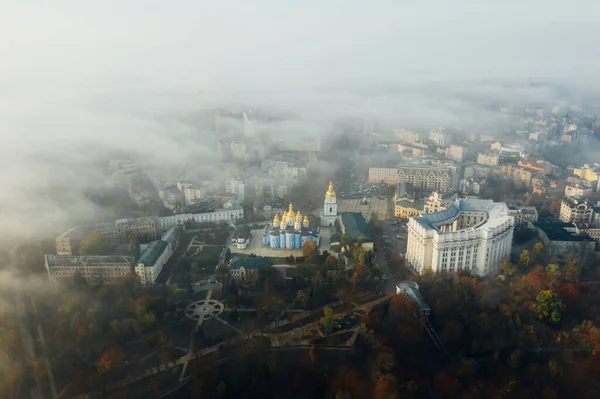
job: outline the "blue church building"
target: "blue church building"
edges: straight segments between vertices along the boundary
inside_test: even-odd
[[[301,212],[294,213],[293,204],[290,203],[288,211],[282,214],[281,219],[276,215],[271,226],[266,226],[263,235],[263,246],[275,249],[301,249],[303,244],[308,241],[315,241],[317,246],[319,246],[320,237],[319,236],[319,228],[315,229],[310,227],[306,214],[303,219]]]

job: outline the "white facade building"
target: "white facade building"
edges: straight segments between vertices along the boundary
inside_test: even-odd
[[[429,139],[434,141],[438,147],[448,147],[451,143],[452,139],[452,135],[450,131],[445,128],[438,128],[430,131],[429,135]]]
[[[572,183],[568,182],[565,188],[565,192],[564,193],[565,197],[580,198],[590,195],[593,193],[592,188],[578,183]]]
[[[580,223],[590,223],[592,220],[594,212],[593,207],[589,202],[575,198],[567,197],[561,201],[561,205],[559,218],[562,222],[569,223],[573,222]]]
[[[182,225],[188,220],[193,219],[198,223],[232,221],[241,220],[244,216],[243,208],[237,208],[235,209],[221,209],[214,212],[191,214],[191,213],[160,217],[159,220],[159,226],[162,231],[165,231],[175,226]]]
[[[424,165],[409,165],[401,166],[398,170],[398,177],[396,181],[399,182],[411,183],[415,189],[419,189],[443,192],[451,191],[453,187],[454,173],[448,166]]]
[[[468,200],[455,200],[447,210],[418,217],[411,217],[408,224],[408,230],[407,261],[420,273],[429,270],[438,272],[467,270],[474,274],[484,275],[496,272],[502,259],[510,255],[513,233],[515,222],[513,217],[509,215],[508,207],[503,203],[496,203],[491,200],[470,199]]]
[[[333,226],[338,217],[337,210],[336,194],[333,188],[332,182],[331,181],[328,190],[326,193],[324,204],[324,211],[321,217],[321,226]]]
[[[243,180],[235,178],[227,178],[225,182],[225,192],[236,195],[239,199],[244,199],[245,189],[245,185]]]
[[[45,266],[50,282],[66,281],[71,280],[77,275],[84,279],[89,285],[109,285],[128,275],[132,272],[132,265],[135,259],[130,256],[73,256],[51,255],[44,255]]]

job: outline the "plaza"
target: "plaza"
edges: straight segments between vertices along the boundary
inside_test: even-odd
[[[385,220],[391,217],[389,210],[389,205],[387,200],[382,200],[375,198],[367,198],[367,203],[362,204],[362,199],[345,199],[339,200],[337,207],[337,213],[350,212],[358,212],[362,214],[364,218],[368,221],[373,213],[377,214],[378,220]]]

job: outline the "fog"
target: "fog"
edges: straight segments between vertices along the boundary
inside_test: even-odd
[[[331,134],[337,122],[347,119],[374,118],[383,127],[431,128],[440,125],[503,134],[506,121],[485,106],[491,102],[544,105],[569,104],[583,99],[594,100],[600,56],[594,49],[600,33],[600,6],[591,1],[505,1],[494,5],[472,1],[449,2],[343,1],[285,3],[274,1],[175,2],[130,0],[85,2],[64,0],[49,2],[4,1],[0,15],[0,160],[1,200],[39,210],[26,219],[5,210],[2,227],[18,236],[33,232],[52,233],[52,227],[97,211],[83,193],[99,184],[95,163],[117,151],[135,155],[158,168],[168,164],[186,168],[192,174],[220,173],[219,159],[214,150],[207,115],[213,109],[254,110],[275,118],[260,130],[278,140],[303,134],[323,136]],[[50,189],[65,188],[60,202]]]

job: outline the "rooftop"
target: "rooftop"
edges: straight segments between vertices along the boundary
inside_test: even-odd
[[[414,218],[418,223],[426,229],[432,229],[437,230],[437,224],[447,223],[458,217],[461,212],[485,212],[487,216],[482,224],[481,222],[478,227],[486,226],[487,227],[493,227],[499,223],[504,222],[508,217],[508,208],[505,203],[494,202],[488,199],[479,199],[472,198],[468,199],[457,199],[445,210],[440,212],[428,214]]]
[[[168,245],[168,243],[161,240],[156,240],[158,241],[153,241],[143,253],[137,263],[143,264],[147,266],[154,265],[160,256],[164,251]]]
[[[53,255],[45,255],[45,259],[48,266],[95,266],[99,267],[104,266],[113,266],[127,264],[132,265],[134,258],[130,256],[75,256]]]
[[[344,226],[345,232],[349,234],[352,241],[358,241],[359,236],[363,235],[363,242],[368,242],[372,241],[372,233],[370,228],[362,214],[358,212],[345,212],[341,214],[341,219]]]
[[[236,257],[231,260],[230,265],[229,264],[230,269],[238,269],[242,267],[246,269],[257,269],[263,267],[272,266],[273,264],[272,259],[265,257],[258,257],[238,258]]]
[[[429,311],[430,308],[421,295],[419,290],[419,286],[415,282],[406,280],[408,281],[402,281],[397,283],[397,288],[405,293],[408,297],[410,301],[416,304],[420,311]]]
[[[586,235],[578,235],[574,233],[567,231],[567,228],[572,228],[575,226],[571,223],[566,223],[553,220],[545,220],[534,224],[534,226],[541,230],[551,241],[569,241],[573,242],[594,241],[592,238]]]

